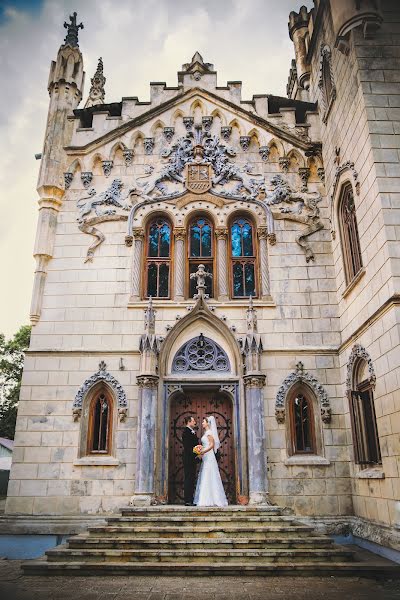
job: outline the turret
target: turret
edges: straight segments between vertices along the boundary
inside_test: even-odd
[[[294,45],[296,66],[299,88],[305,90],[309,90],[311,69],[307,61],[307,47],[308,27],[310,14],[305,6],[301,6],[299,13],[292,11],[289,16],[289,22],[288,24],[290,37]]]
[[[34,253],[36,264],[31,309],[31,321],[34,325],[39,320],[48,261],[52,258],[57,220],[57,212],[59,211],[64,193],[64,185],[63,181],[67,158],[64,149],[70,142],[72,135],[73,122],[67,118],[78,105],[82,97],[84,77],[82,55],[79,49],[78,38],[79,29],[83,28],[82,23],[77,24],[77,12],[70,16],[70,23],[64,23],[67,33],[64,42],[59,49],[56,61],[51,63],[48,87],[50,101],[37,189],[39,194],[39,214]]]

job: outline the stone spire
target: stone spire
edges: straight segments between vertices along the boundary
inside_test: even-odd
[[[106,79],[103,73],[103,62],[101,56],[98,61],[98,65],[95,73],[91,81],[91,86],[88,98],[85,104],[84,108],[86,108],[97,105],[104,104],[105,102],[105,85]]]
[[[78,39],[78,35],[79,29],[83,29],[84,27],[82,23],[77,24],[77,14],[75,11],[71,17],[70,15],[70,23],[64,22],[64,26],[67,30],[67,34],[64,41],[64,45],[68,45],[73,48],[78,48],[79,46]]]
[[[140,372],[140,376],[157,376],[158,368],[158,356],[163,338],[155,335],[155,316],[156,312],[153,306],[152,297],[149,297],[148,305],[144,311],[144,332],[141,336],[139,346],[139,350],[141,354]]]
[[[257,332],[257,312],[254,307],[252,295],[250,296],[248,309],[246,310],[247,332],[246,336],[244,340],[242,349],[245,362],[245,369],[246,375],[255,374],[259,374],[261,365],[260,360],[263,349],[262,345],[261,336]]]

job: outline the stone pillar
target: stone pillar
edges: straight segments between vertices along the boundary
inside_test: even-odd
[[[264,226],[258,228],[259,247],[260,257],[260,263],[261,285],[261,297],[265,298],[270,296],[270,286],[268,264],[268,253],[267,248],[268,228]]]
[[[175,301],[184,301],[184,287],[185,265],[185,244],[186,230],[182,227],[178,227],[174,229],[175,243],[175,268],[174,291],[174,297]]]
[[[140,375],[136,378],[139,389],[138,432],[137,439],[137,461],[136,468],[135,491],[130,503],[136,505],[150,505],[154,497],[154,473],[155,443],[157,400],[158,376],[154,375]]]
[[[215,232],[217,240],[217,248],[218,270],[218,298],[221,302],[228,299],[227,265],[227,248],[228,228],[217,228]]]
[[[143,246],[144,232],[143,228],[138,227],[133,229],[134,247],[132,279],[131,300],[135,301],[140,299],[140,288],[142,269],[142,258]]]
[[[251,374],[244,376],[245,393],[246,403],[247,437],[249,475],[249,504],[256,505],[265,504],[269,504],[268,497],[267,464],[265,445],[264,406],[262,389],[265,384],[265,375],[260,374]]]

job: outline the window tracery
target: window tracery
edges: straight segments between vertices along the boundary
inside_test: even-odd
[[[156,298],[170,298],[171,246],[171,224],[164,218],[156,218],[149,224],[146,248],[146,296]]]
[[[189,225],[188,240],[188,251],[189,273],[188,279],[189,283],[189,297],[192,298],[196,293],[196,280],[189,278],[191,274],[197,271],[199,264],[205,265],[205,271],[211,274],[212,278],[206,278],[206,288],[205,292],[209,297],[213,297],[214,264],[214,251],[213,228],[210,220],[204,217],[199,217],[192,220]]]
[[[179,349],[174,358],[172,366],[172,372],[193,372],[197,371],[201,372],[208,371],[225,372],[230,371],[230,365],[228,357],[224,350],[212,340],[206,337],[201,333],[198,337],[190,340]]]
[[[232,289],[232,297],[237,298],[256,296],[256,269],[255,242],[254,229],[252,223],[247,219],[243,217],[239,217],[234,220],[230,228],[230,255],[231,267]]]
[[[339,202],[339,221],[341,234],[342,250],[343,259],[346,284],[349,285],[362,269],[362,260],[358,229],[355,206],[353,191],[352,187],[350,183],[346,183],[342,190]]]

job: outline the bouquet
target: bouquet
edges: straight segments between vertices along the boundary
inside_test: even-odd
[[[196,456],[200,456],[201,453],[203,449],[202,445],[197,445],[193,448],[193,452]]]

